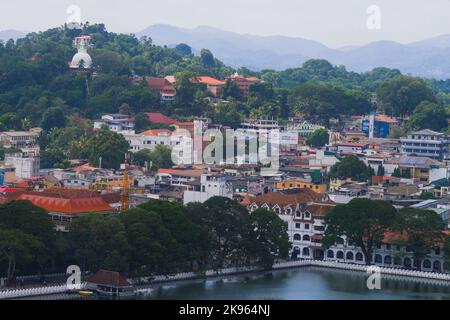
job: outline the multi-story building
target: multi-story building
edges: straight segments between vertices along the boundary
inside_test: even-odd
[[[231,184],[227,180],[226,176],[220,176],[209,174],[203,174],[199,184],[191,184],[188,188],[188,190],[184,191],[184,203],[185,205],[192,202],[198,202],[202,203],[215,196],[225,197],[228,198],[233,199],[233,190]]]
[[[152,89],[160,91],[159,92],[161,97],[161,101],[163,102],[167,101],[171,101],[175,99],[176,93],[175,84],[174,86],[175,78],[173,77],[169,76],[164,78],[150,77],[147,82],[147,86]]]
[[[235,82],[242,92],[244,97],[248,97],[249,89],[252,84],[260,82],[261,80],[257,78],[253,77],[245,77],[236,73],[235,74],[226,78],[227,81],[231,81]]]
[[[447,158],[448,146],[448,141],[446,136],[442,133],[433,131],[428,129],[421,130],[411,133],[406,137],[400,139],[401,143],[401,148],[400,153],[407,155],[413,155],[432,158],[435,159],[442,159]]]
[[[0,145],[5,148],[18,149],[25,153],[29,154],[33,154],[35,155],[39,154],[39,146],[38,141],[39,133],[32,131],[12,131],[8,132],[0,132]]]
[[[38,177],[39,175],[40,164],[40,160],[39,156],[29,155],[22,153],[14,153],[10,154],[5,154],[5,164],[14,167],[15,169],[16,178],[21,179],[25,179],[29,178]]]
[[[344,263],[365,264],[365,258],[361,248],[344,236],[340,237],[335,244],[328,248],[323,247],[322,242],[326,230],[325,217],[337,204],[322,197],[312,197],[299,193],[290,195],[281,193],[269,193],[255,198],[246,197],[242,202],[251,212],[259,208],[263,208],[274,211],[279,214],[280,218],[287,223],[289,240],[292,244],[291,259],[311,259],[342,262]],[[378,266],[404,268],[411,269],[414,265],[413,252],[408,248],[399,244],[404,235],[392,232],[386,232],[383,241],[375,246],[372,258],[372,262]],[[420,262],[421,270],[442,272],[444,260],[442,249],[437,246]],[[305,192],[311,190],[301,190]]]
[[[118,114],[109,114],[102,116],[101,120],[96,120],[94,123],[94,130],[98,130],[102,128],[105,124],[111,131],[116,132],[130,131],[134,130],[135,122],[133,118],[128,115]]]
[[[303,121],[299,122],[296,118],[291,118],[289,123],[287,124],[286,129],[289,132],[294,132],[298,133],[299,136],[305,138],[309,137],[313,132],[319,129],[324,129],[324,127],[316,124],[313,124],[307,121]]]
[[[225,82],[208,76],[201,76],[200,77],[196,77],[196,78],[191,80],[192,82],[206,85],[207,90],[216,98],[221,96],[223,86],[224,86]]]
[[[154,150],[157,145],[163,145],[167,146],[171,148],[184,142],[188,144],[188,140],[185,136],[179,135],[175,135],[172,131],[165,129],[156,129],[154,130],[149,130],[140,134],[130,133],[123,133],[125,139],[129,142],[130,146],[130,151],[134,153],[145,149],[150,150]]]

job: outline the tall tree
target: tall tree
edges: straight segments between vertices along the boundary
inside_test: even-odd
[[[307,141],[308,145],[315,148],[320,147],[322,147],[329,143],[329,135],[327,130],[325,129],[318,129],[312,133],[308,138]]]
[[[116,133],[105,129],[101,129],[93,134],[88,140],[86,148],[86,153],[91,164],[98,167],[100,156],[102,159],[102,167],[105,168],[119,169],[120,165],[124,160],[124,155],[129,151],[129,144],[122,135]]]
[[[356,246],[360,247],[365,259],[365,263],[369,266],[372,262],[372,258],[374,247],[382,242],[385,232],[389,230],[393,227],[396,220],[397,212],[395,208],[387,202],[381,201],[376,201],[360,198],[356,198],[344,205],[339,204],[324,218],[327,226],[323,243],[324,247],[328,248],[336,243],[340,237],[346,236],[348,240],[353,241]]]
[[[256,256],[260,264],[266,268],[271,268],[276,259],[280,259],[287,260],[291,246],[288,235],[287,223],[282,220],[276,213],[262,209],[258,209],[250,214],[250,223],[254,232],[256,248],[253,247],[249,248],[254,256]]]
[[[435,212],[431,210],[427,210],[412,208],[404,208],[399,211],[395,226],[395,230],[406,235],[406,240],[399,240],[399,244],[409,247],[413,253],[415,267],[421,270],[421,261],[430,254],[430,252],[442,243],[443,237],[444,223],[441,217]]]
[[[330,171],[330,176],[333,178],[345,179],[350,178],[354,180],[362,182],[366,181],[371,178],[374,173],[372,168],[370,166],[366,166],[365,163],[354,156],[347,156],[333,166]]]

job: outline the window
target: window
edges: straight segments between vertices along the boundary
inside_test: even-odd
[[[385,256],[384,260],[384,264],[386,265],[390,265],[392,264],[392,260],[391,256]]]
[[[354,258],[354,254],[351,252],[347,252],[346,259],[349,260],[353,260]]]
[[[296,229],[300,229],[301,228],[301,224],[300,223],[296,223],[295,226]]]
[[[426,258],[423,262],[423,268],[424,268],[428,269],[431,268],[431,261],[427,259]]]
[[[363,261],[363,254],[359,252],[356,254],[356,261]]]
[[[327,257],[330,258],[334,258],[334,254],[333,250],[328,250],[327,253]]]
[[[303,237],[303,241],[310,241],[310,236],[308,235],[304,235]]]
[[[339,259],[344,259],[344,253],[342,251],[338,251],[336,255],[336,258]]]
[[[305,229],[308,230],[310,229],[310,225],[309,224],[305,224]]]
[[[299,234],[294,234],[294,241],[301,241],[301,235]]]
[[[383,259],[381,255],[377,254],[376,256],[375,254],[375,263],[382,263],[383,261]]]
[[[304,257],[305,256],[309,256],[310,254],[309,248],[304,248],[302,253]]]

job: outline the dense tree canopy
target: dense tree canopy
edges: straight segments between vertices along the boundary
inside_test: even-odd
[[[396,209],[388,203],[383,201],[376,201],[360,198],[355,198],[345,205],[341,204],[337,205],[325,218],[327,226],[323,243],[325,247],[329,247],[336,243],[340,237],[345,236],[357,246],[361,248],[361,250],[365,257],[365,261],[368,266],[372,263],[372,256],[374,247],[382,242],[385,232],[391,229],[394,225],[396,221],[397,213]]]
[[[399,116],[403,116],[410,115],[419,104],[424,101],[436,102],[436,98],[432,90],[425,81],[419,78],[404,76],[399,76],[382,83],[378,86],[377,95],[383,111],[390,115]]]
[[[330,173],[331,178],[345,179],[350,178],[357,181],[365,182],[374,175],[373,169],[369,166],[370,167],[366,166],[364,162],[354,156],[347,156],[331,168]]]

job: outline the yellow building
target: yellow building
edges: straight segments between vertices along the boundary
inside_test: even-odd
[[[305,188],[309,189],[318,193],[325,193],[327,190],[327,185],[325,184],[317,184],[309,182],[298,180],[286,180],[288,181],[283,181],[277,182],[277,186],[276,186],[278,190],[293,189],[300,189]]]

